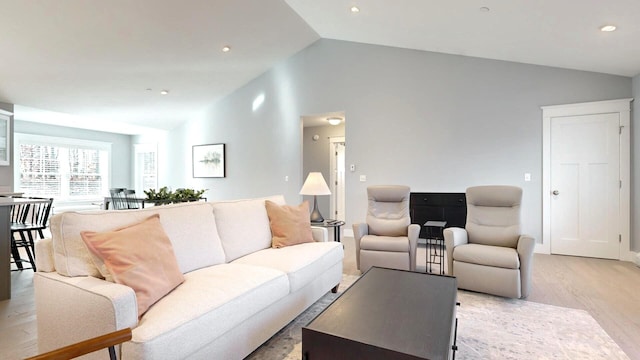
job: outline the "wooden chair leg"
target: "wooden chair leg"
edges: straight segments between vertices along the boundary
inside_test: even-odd
[[[33,235],[31,231],[27,231],[28,239],[27,254],[31,263],[32,268],[34,272],[36,271],[35,254],[35,241],[33,237]]]
[[[25,248],[29,261],[34,272],[36,271],[34,255],[33,254],[34,250],[32,234],[28,230],[27,232],[28,238],[25,236],[24,231],[20,231],[20,237],[22,241],[25,245],[24,249]]]
[[[23,266],[22,263],[23,259],[21,257],[18,249],[13,238],[13,234],[12,233],[11,242],[11,251],[14,262],[19,270],[23,270]]]

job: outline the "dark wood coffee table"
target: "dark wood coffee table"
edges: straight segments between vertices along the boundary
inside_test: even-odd
[[[457,282],[455,277],[373,267],[302,330],[302,346],[303,360],[342,359],[449,359],[453,353],[457,288]]]

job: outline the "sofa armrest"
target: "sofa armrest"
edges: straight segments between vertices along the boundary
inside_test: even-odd
[[[328,229],[324,227],[311,226],[312,234],[314,241],[319,242],[325,242],[329,241]]]
[[[447,265],[447,274],[453,276],[453,252],[455,247],[461,245],[468,243],[468,236],[465,228],[451,227],[443,230],[444,239],[446,251]]]
[[[526,298],[530,292],[531,288],[531,275],[532,271],[533,255],[535,247],[535,240],[532,236],[526,235],[521,235],[518,241],[517,248],[517,252],[519,257],[520,263],[521,291],[521,298]]]
[[[132,289],[124,285],[108,282],[104,280],[92,277],[66,277],[55,273],[35,272],[34,277],[34,283],[37,325],[38,329],[38,352],[45,352],[94,337],[129,327],[134,328],[138,323],[138,318],[136,296]]]
[[[46,239],[36,240],[35,243],[35,254],[36,268],[41,272],[54,272],[55,270],[54,256],[53,243],[51,238],[44,238]]]

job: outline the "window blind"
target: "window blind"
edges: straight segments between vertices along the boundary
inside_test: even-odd
[[[98,199],[108,193],[110,147],[101,142],[75,141],[68,139],[27,135],[20,136],[16,135],[17,156],[16,163],[17,180],[14,186],[17,190],[31,196],[53,197],[59,200],[68,201],[92,199]]]

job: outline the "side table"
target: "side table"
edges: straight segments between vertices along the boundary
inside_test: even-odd
[[[311,222],[311,226],[318,226],[328,228],[333,228],[334,230],[334,241],[339,242],[341,241],[341,232],[340,230],[341,226],[345,225],[345,222],[340,220],[325,219],[323,222]]]
[[[447,221],[427,221],[424,225],[427,234],[426,245],[427,254],[426,259],[426,267],[425,271],[430,273],[433,272],[432,265],[439,265],[440,269],[440,274],[444,275],[444,239],[442,232],[446,225]],[[429,251],[431,247],[434,251]]]

